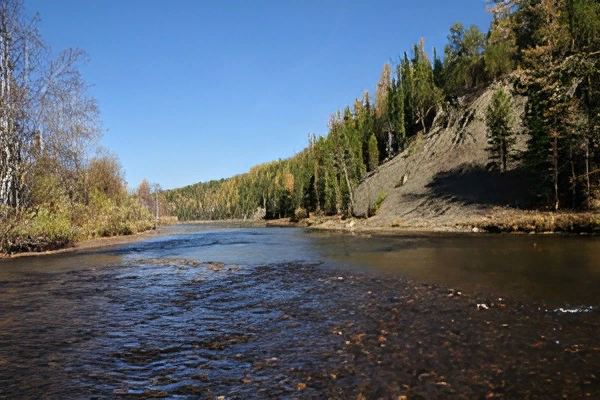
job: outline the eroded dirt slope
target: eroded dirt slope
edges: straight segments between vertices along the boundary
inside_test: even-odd
[[[517,164],[510,165],[510,171],[503,175],[496,172],[490,167],[485,120],[485,114],[495,89],[502,86],[509,90],[508,83],[498,83],[482,91],[461,97],[453,111],[439,114],[426,134],[417,135],[406,149],[372,173],[358,186],[356,194],[357,207],[355,211],[356,215],[364,215],[380,194],[385,194],[386,198],[376,215],[367,221],[365,225],[385,227],[393,226],[423,228],[451,227],[485,215],[495,208],[521,208],[529,203],[529,185]],[[516,114],[521,115],[524,108],[524,98],[515,98],[514,103]],[[523,150],[526,142],[526,136],[518,134],[516,150]],[[518,117],[515,128],[521,133],[521,123]]]

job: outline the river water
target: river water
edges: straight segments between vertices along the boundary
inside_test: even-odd
[[[322,271],[343,269],[378,276],[406,278],[473,293],[485,293],[558,308],[598,307],[600,290],[600,237],[575,237],[432,234],[405,234],[394,236],[375,236],[320,232],[291,228],[254,228],[250,226],[187,224],[165,227],[160,236],[149,240],[118,246],[0,262],[0,398],[102,398],[120,396],[206,398],[223,393],[232,398],[275,396],[295,398],[295,383],[286,381],[286,371],[317,364],[333,343],[331,337],[311,333],[334,327],[337,317],[319,318],[319,307],[332,307],[322,287],[309,281],[297,282],[284,272],[290,264],[297,268],[315,268]],[[252,392],[248,387],[248,371],[260,364],[254,359],[263,353],[262,363],[281,362],[280,366],[263,373],[254,372]],[[302,324],[288,321],[293,313],[312,316]],[[306,348],[290,337],[305,337]],[[290,358],[283,364],[282,348]]]
[[[397,275],[470,291],[491,292],[525,300],[542,301],[555,305],[572,304],[593,304],[599,301],[600,289],[600,237],[585,237],[538,235],[492,235],[409,233],[393,236],[354,235],[289,228],[256,228],[225,224],[214,225],[198,224],[185,224],[165,227],[158,238],[111,248],[103,248],[49,256],[18,259],[0,263],[0,281],[40,278],[42,282],[45,276],[123,263],[127,264],[148,258],[184,258],[244,265],[268,264],[293,261],[320,262],[326,266],[345,267]]]

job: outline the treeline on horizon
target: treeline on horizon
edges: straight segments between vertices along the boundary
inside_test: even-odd
[[[135,197],[128,193],[123,170],[117,156],[109,151],[98,148],[98,140],[102,133],[99,108],[95,99],[90,96],[80,70],[88,58],[84,50],[71,48],[54,55],[38,30],[39,16],[28,14],[23,0],[1,0],[0,5],[0,253],[48,250],[63,247],[77,240],[97,237],[140,232],[154,227],[155,223],[148,205],[151,201],[147,182],[141,185]]]
[[[181,220],[251,218],[259,206],[265,209],[267,218],[293,216],[297,209],[334,214],[350,215],[354,212],[355,191],[361,179],[383,162],[406,148],[415,138],[428,133],[436,119],[446,117],[456,108],[457,97],[486,87],[499,78],[508,78],[513,84],[512,93],[496,93],[488,117],[491,160],[503,159],[505,171],[507,158],[515,159],[537,184],[533,187],[541,208],[591,209],[600,199],[600,97],[600,4],[594,0],[494,0],[487,5],[494,18],[488,31],[483,33],[475,24],[467,27],[458,22],[451,27],[442,58],[434,48],[432,58],[426,53],[423,39],[408,52],[403,52],[395,66],[385,63],[373,98],[367,91],[351,105],[330,115],[327,136],[309,135],[309,146],[292,157],[255,166],[249,172],[226,179],[197,184],[163,192],[164,198],[173,213]],[[527,150],[519,154],[511,148],[515,133],[514,120],[521,119],[528,138]],[[513,95],[526,96],[525,115],[514,115],[510,100]]]

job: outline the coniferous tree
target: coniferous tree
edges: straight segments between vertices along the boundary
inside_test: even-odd
[[[389,63],[385,63],[382,69],[379,80],[376,86],[376,94],[375,98],[376,102],[375,111],[377,118],[385,115],[387,109],[388,101],[388,94],[390,90],[391,86],[391,68]]]
[[[407,134],[412,133],[412,128],[415,123],[414,117],[413,106],[414,81],[413,76],[413,69],[411,65],[406,52],[405,52],[400,67],[402,72],[401,85],[404,97],[404,109],[405,131]]]
[[[412,100],[416,119],[415,123],[420,123],[423,133],[427,133],[426,121],[431,112],[435,110],[441,100],[441,92],[434,83],[432,66],[425,51],[425,44],[422,38],[418,45],[415,45],[414,53],[413,66],[414,75],[413,82],[414,90]]]
[[[493,80],[498,78],[513,71],[515,67],[515,60],[517,53],[517,45],[515,31],[515,20],[510,10],[506,8],[506,4],[503,2],[503,6],[497,5],[488,9],[493,16],[493,20],[491,27],[485,46],[484,59],[485,69],[488,79]]]
[[[502,172],[506,172],[508,160],[511,154],[511,150],[515,142],[513,123],[514,125],[514,118],[509,95],[501,89],[497,89],[492,98],[492,101],[487,110],[486,117],[486,123],[488,130],[488,137],[489,151],[492,159],[498,162],[501,168]]]
[[[522,84],[526,89],[529,102],[536,102],[539,107],[530,107],[530,110],[535,110],[542,115],[537,115],[531,120],[540,125],[536,127],[534,133],[546,135],[550,145],[549,160],[554,207],[557,211],[560,207],[561,167],[567,146],[565,133],[569,130],[569,109],[573,101],[571,79],[566,79],[560,72],[558,67],[564,58],[565,53],[565,28],[561,23],[561,9],[565,4],[564,0],[555,1],[551,0],[541,0],[533,8],[542,24],[536,33],[538,40],[536,46],[523,50],[524,59],[528,67]],[[541,153],[536,150],[530,154]],[[537,140],[539,144],[546,140]]]
[[[371,135],[375,133],[375,127],[373,111],[371,105],[368,91],[365,90],[363,94],[363,109],[362,109],[360,125],[362,133],[363,152],[364,164],[369,166],[371,162],[369,151],[369,142]],[[379,163],[379,159],[377,159],[376,163]]]
[[[350,114],[350,118],[348,123],[349,139],[352,154],[353,164],[353,175],[359,179],[366,173],[366,165],[364,161],[363,148],[363,135],[361,123],[361,117],[364,111],[362,105],[358,99],[356,99],[354,105],[354,110]]]
[[[402,148],[405,142],[406,134],[404,112],[404,94],[401,85],[401,71],[399,65],[397,68],[397,76],[393,79],[391,88],[388,94],[388,101],[387,112],[385,118],[385,122],[388,126],[389,131],[394,135],[394,139],[399,150]]]
[[[434,82],[438,88],[444,88],[444,70],[443,63],[439,56],[438,56],[436,48],[434,46],[433,53],[433,64],[434,62],[433,70]]]
[[[369,140],[368,150],[369,156],[369,171],[373,171],[378,166],[379,154],[378,145],[377,140],[374,134],[372,134]]]
[[[446,89],[451,92],[461,88],[472,88],[485,80],[485,74],[483,54],[485,43],[485,36],[476,25],[472,25],[467,29],[459,22],[451,26],[448,38],[449,43],[445,46],[445,59],[446,75],[445,77]]]
[[[379,81],[376,86],[374,121],[375,132],[380,148],[379,147],[380,158],[391,157],[391,148],[390,144],[392,137],[392,133],[388,118],[389,94],[392,88],[391,75],[391,69],[389,63],[385,63],[382,70]]]

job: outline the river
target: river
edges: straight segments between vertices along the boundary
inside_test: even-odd
[[[396,303],[409,304],[427,298],[429,303],[404,312],[400,319],[417,313],[419,318],[409,319],[414,336],[421,328],[436,353],[435,332],[456,321],[456,314],[479,320],[479,300],[488,308],[507,299],[506,310],[530,307],[508,321],[526,325],[521,331],[523,342],[560,325],[570,317],[597,327],[600,284],[600,237],[577,237],[407,233],[393,236],[357,235],[290,228],[257,228],[241,225],[182,224],[163,228],[158,238],[112,247],[0,261],[0,398],[109,398],[117,396],[187,398],[344,398],[350,393],[376,398],[379,377],[391,372],[382,369],[360,378],[358,356],[349,350],[360,331],[378,323],[377,332],[394,330],[387,317],[398,310]],[[407,383],[385,389],[383,398],[400,393],[448,394],[450,367],[426,367],[405,370]],[[590,340],[585,329],[561,332],[560,340],[578,347]],[[442,383],[432,387],[424,386],[430,369],[449,368]],[[409,333],[389,337],[375,332],[373,346],[380,352],[382,340],[414,340]],[[467,398],[489,391],[470,384],[458,391]],[[584,366],[573,366],[583,382],[591,382]],[[497,346],[491,335],[505,335],[494,330],[480,340]],[[504,318],[502,309],[492,308],[488,318]],[[357,329],[355,337],[337,330],[348,324],[348,330]],[[451,305],[447,304],[457,291],[466,294]],[[465,360],[478,358],[461,347]],[[559,309],[585,312],[563,316]],[[373,312],[383,314],[379,321],[371,321]],[[438,358],[463,357],[452,352]],[[390,303],[390,309],[380,310],[381,302]],[[361,361],[363,366],[376,362],[369,358]]]

